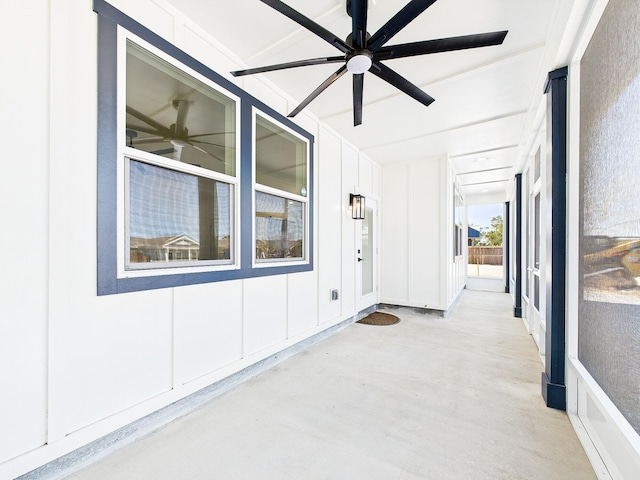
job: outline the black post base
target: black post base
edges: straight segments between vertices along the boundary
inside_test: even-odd
[[[542,383],[541,387],[543,397],[547,406],[547,407],[556,409],[566,411],[566,386],[558,384],[551,383],[546,373],[542,371]]]
[[[522,318],[522,307],[514,307],[514,317]]]

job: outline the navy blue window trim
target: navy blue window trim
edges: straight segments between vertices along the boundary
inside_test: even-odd
[[[313,270],[314,206],[313,146],[314,138],[311,134],[161,37],[102,0],[94,0],[93,10],[98,14],[98,104],[97,181],[97,295],[104,295],[238,279],[309,271]],[[119,25],[202,75],[239,98],[240,130],[240,206],[240,223],[238,231],[240,238],[240,268],[232,270],[156,275],[132,278],[117,278],[117,107],[117,29]],[[278,264],[253,268],[254,251],[252,235],[253,227],[253,155],[253,107],[271,117],[307,139],[309,143],[308,210],[308,263],[295,265]]]

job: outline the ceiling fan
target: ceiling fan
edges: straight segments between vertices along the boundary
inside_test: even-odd
[[[287,116],[292,117],[296,115],[321,93],[348,71],[353,74],[353,100],[354,126],[362,124],[363,83],[364,73],[368,71],[389,83],[426,106],[430,105],[434,100],[431,96],[382,63],[381,61],[420,55],[497,45],[501,44],[509,31],[502,31],[430,40],[389,46],[384,46],[388,41],[437,0],[412,0],[376,32],[371,36],[367,31],[368,0],[346,0],[347,13],[352,19],[352,32],[344,41],[326,29],[279,0],[260,0],[326,41],[342,52],[339,56],[316,58],[230,72],[235,76],[242,76],[303,66],[337,63],[344,64],[319,86],[295,109]]]
[[[226,162],[207,149],[210,146],[224,148],[229,148],[215,143],[200,140],[204,137],[210,137],[219,133],[209,133],[190,135],[186,126],[186,122],[190,109],[194,102],[186,99],[175,99],[170,103],[176,111],[176,121],[168,127],[163,125],[149,116],[127,104],[126,113],[147,125],[133,125],[127,122],[126,136],[128,140],[126,145],[135,148],[147,144],[157,144],[163,142],[171,142],[171,147],[150,152],[159,155],[172,154],[174,160],[181,161],[183,147],[190,146],[220,162]],[[142,137],[138,138],[138,133],[144,133],[151,136]]]

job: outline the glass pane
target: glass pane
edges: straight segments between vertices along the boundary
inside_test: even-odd
[[[540,243],[541,239],[541,227],[540,223],[541,219],[541,200],[539,192],[535,197],[534,230],[534,268],[539,270],[540,266],[541,255],[540,257],[541,247]]]
[[[129,220],[128,236],[129,244],[129,268],[140,268],[176,266],[173,262],[198,262],[231,264],[232,255],[232,187],[228,184],[131,160],[129,171],[129,190],[128,194]]]
[[[525,188],[525,237],[524,241],[525,263],[525,267],[528,271],[525,275],[525,296],[531,299],[530,280],[531,257],[530,251],[531,247],[530,226],[530,222],[531,214],[530,209],[531,201],[529,191],[530,191],[529,178],[529,171],[527,171],[524,182]]]
[[[256,260],[283,259],[302,259],[304,250],[303,240],[304,236],[304,203],[285,198],[256,191],[256,217],[255,221],[256,239]]]
[[[257,183],[297,195],[307,196],[307,143],[303,140],[257,115],[256,120],[256,179]]]
[[[454,257],[459,256],[463,254],[462,249],[462,241],[463,207],[463,203],[462,198],[458,190],[456,185],[454,183],[454,249]]]
[[[362,295],[364,296],[373,292],[373,242],[373,209],[366,208],[365,218],[362,222],[362,228],[361,232],[362,238],[362,249],[361,256],[362,260],[361,264],[362,272]]]
[[[221,173],[235,176],[236,150],[236,106],[234,101],[135,44],[127,42],[126,115],[126,142],[127,146]]]

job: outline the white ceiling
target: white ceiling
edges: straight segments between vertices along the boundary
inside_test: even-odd
[[[531,134],[531,127],[539,104],[547,73],[557,67],[558,49],[574,0],[438,0],[390,41],[387,45],[503,30],[510,31],[502,45],[386,61],[387,65],[436,99],[428,108],[373,75],[365,74],[364,86],[363,125],[353,127],[351,78],[346,74],[332,85],[306,108],[381,165],[412,160],[446,156],[450,158],[467,195],[505,192],[520,157],[527,154],[524,148]],[[232,51],[250,68],[310,58],[341,55],[340,51],[259,0],[167,0]],[[261,74],[297,101],[302,101],[342,64],[305,67]],[[351,19],[346,15],[345,0],[283,0],[290,6],[343,39],[351,30]],[[409,0],[369,0],[368,31],[372,34],[406,4]]]

